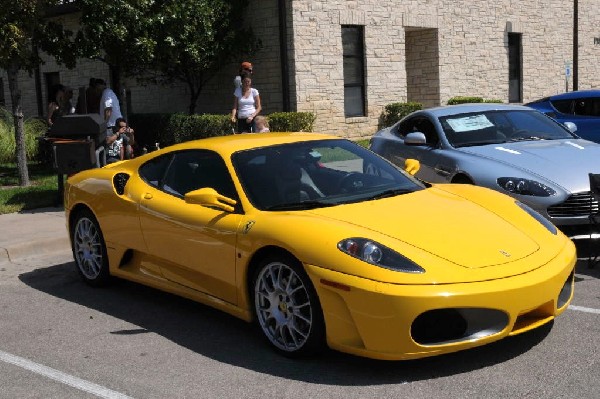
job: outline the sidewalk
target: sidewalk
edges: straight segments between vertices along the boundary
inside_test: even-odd
[[[70,245],[67,233],[64,210],[61,206],[56,208],[43,208],[15,213],[0,215],[0,262],[13,261],[17,259],[42,255],[70,252]]]

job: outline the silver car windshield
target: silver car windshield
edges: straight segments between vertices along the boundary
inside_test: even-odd
[[[256,208],[269,211],[292,210],[299,210],[339,205],[339,204],[375,200],[385,197],[407,194],[424,188],[423,184],[370,151],[348,140],[319,140],[278,145],[243,151],[233,154],[232,161],[241,183],[248,198]]]
[[[450,144],[455,147],[473,146],[531,140],[545,140],[572,139],[576,137],[560,124],[538,111],[518,110],[500,110],[498,111],[488,111],[458,114],[440,117],[439,121]]]

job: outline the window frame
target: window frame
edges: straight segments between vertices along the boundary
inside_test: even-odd
[[[366,81],[365,32],[364,25],[341,25],[342,52],[343,62],[344,94],[344,114],[346,118],[361,117],[367,116]],[[360,105],[354,103],[350,104],[350,96],[348,92],[357,90],[358,88],[360,92]],[[358,77],[357,81],[349,81],[347,74],[349,74],[351,69],[360,71]],[[345,39],[352,35],[354,42],[349,42]],[[349,47],[355,51],[347,51]]]

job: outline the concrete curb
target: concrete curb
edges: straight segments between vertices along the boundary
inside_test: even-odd
[[[14,244],[8,247],[0,247],[0,260],[13,261],[20,259],[27,258],[50,255],[55,255],[63,253],[67,254],[71,253],[70,243],[68,238],[64,237],[55,237],[51,238],[39,239],[21,243]]]
[[[41,208],[32,210],[0,215],[0,262],[12,262],[19,259],[30,258],[47,255],[67,254],[71,252],[69,240],[65,225],[65,216],[63,208]]]

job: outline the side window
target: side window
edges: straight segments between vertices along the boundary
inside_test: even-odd
[[[401,123],[398,127],[397,135],[401,137],[405,137],[407,133],[416,132],[420,132],[425,134],[426,140],[428,145],[435,146],[439,142],[439,138],[434,125],[429,119],[423,117],[417,118],[413,118]]]
[[[415,124],[416,130],[425,134],[427,144],[433,146],[437,145],[439,140],[438,135],[433,124],[430,120],[424,118],[422,119],[418,119]]]
[[[155,158],[141,166],[139,170],[140,177],[147,183],[150,185],[158,188],[161,184],[161,182],[169,164],[172,157],[169,153],[168,155],[162,156]]]
[[[397,126],[397,132],[396,134],[400,137],[404,138],[407,134],[411,132],[415,132],[415,118],[413,118],[405,121],[401,123]]]
[[[221,194],[231,198],[237,199],[237,196],[234,185],[228,170],[222,158],[216,153],[209,151],[184,151],[176,153],[169,167],[162,187],[164,191],[180,196],[184,196],[188,192],[202,188],[211,187]]]
[[[552,106],[557,110],[562,113],[568,114],[572,114],[572,108],[571,110],[572,104],[572,100],[557,100],[555,101],[551,101]]]
[[[574,114],[577,115],[588,116],[592,116],[596,117],[600,116],[600,98],[586,98],[584,99],[579,99],[575,100],[574,107]]]

